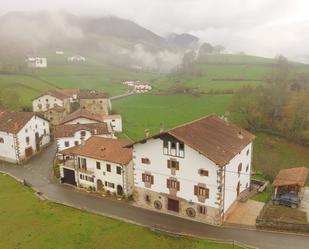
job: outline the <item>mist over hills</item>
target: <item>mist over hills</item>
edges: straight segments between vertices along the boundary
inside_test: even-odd
[[[23,57],[27,55],[38,56],[46,56],[50,54],[54,54],[56,50],[63,50],[67,55],[80,54],[86,56],[90,56],[100,61],[117,65],[135,68],[143,68],[153,70],[168,71],[180,64],[185,51],[198,43],[198,38],[188,34],[173,34],[166,38],[162,37],[143,27],[131,21],[112,16],[107,16],[99,18],[78,16],[65,12],[52,12],[43,11],[39,12],[10,12],[0,17],[0,54],[3,59],[10,60]]]

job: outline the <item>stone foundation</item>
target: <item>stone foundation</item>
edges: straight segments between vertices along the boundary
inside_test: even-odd
[[[205,223],[213,225],[221,225],[222,223],[218,208],[211,207],[196,203],[191,203],[184,199],[166,194],[162,193],[158,193],[144,188],[135,187],[133,192],[134,204],[137,206],[141,207],[155,211],[180,217]],[[168,210],[168,198],[179,201],[179,212],[173,211]],[[199,208],[201,206],[206,207],[206,214],[200,213]]]

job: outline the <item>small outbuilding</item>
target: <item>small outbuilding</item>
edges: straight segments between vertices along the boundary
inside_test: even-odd
[[[305,186],[309,171],[309,169],[305,167],[299,167],[295,168],[291,168],[285,169],[280,170],[278,174],[274,180],[273,183],[274,189],[275,187],[274,197],[280,196],[282,194],[290,192],[295,192],[298,194],[303,192]]]

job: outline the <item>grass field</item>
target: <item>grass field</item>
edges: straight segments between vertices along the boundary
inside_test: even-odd
[[[48,201],[42,201],[35,197],[30,189],[23,186],[8,176],[0,174],[0,225],[0,248],[7,249],[35,249],[39,248],[54,249],[98,249],[102,248],[123,249],[131,248],[138,249],[142,249],[146,248],[151,249],[167,249],[171,248],[180,249],[238,249],[241,247],[230,245],[213,243],[208,241],[196,240],[168,236],[164,234],[151,232],[150,230],[126,223],[75,209],[52,203]]]
[[[230,102],[232,97],[228,95],[222,96],[201,96],[199,97],[187,95],[167,95],[163,96],[157,95],[139,95],[113,101],[113,109],[120,113],[123,117],[123,122],[124,130],[130,138],[135,140],[143,137],[145,128],[150,129],[150,133],[153,134],[159,132],[161,122],[163,124],[165,129],[171,128],[176,126],[199,118],[213,113],[224,114]]]

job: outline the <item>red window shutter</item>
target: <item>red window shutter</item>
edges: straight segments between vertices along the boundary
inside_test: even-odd
[[[167,168],[171,168],[171,160],[167,160]]]
[[[205,197],[208,198],[209,198],[209,190],[210,189],[206,188],[206,193]]]
[[[167,179],[167,188],[170,188],[171,187],[170,180],[171,179]]]
[[[151,176],[151,184],[154,184],[154,176]]]
[[[181,190],[180,189],[180,183],[181,182],[177,181],[177,191]]]
[[[198,195],[198,192],[199,188],[196,184],[194,187],[194,195]]]
[[[179,161],[177,161],[176,164],[176,170],[179,170]]]
[[[145,179],[146,177],[144,173],[142,173],[142,181],[145,182]]]

